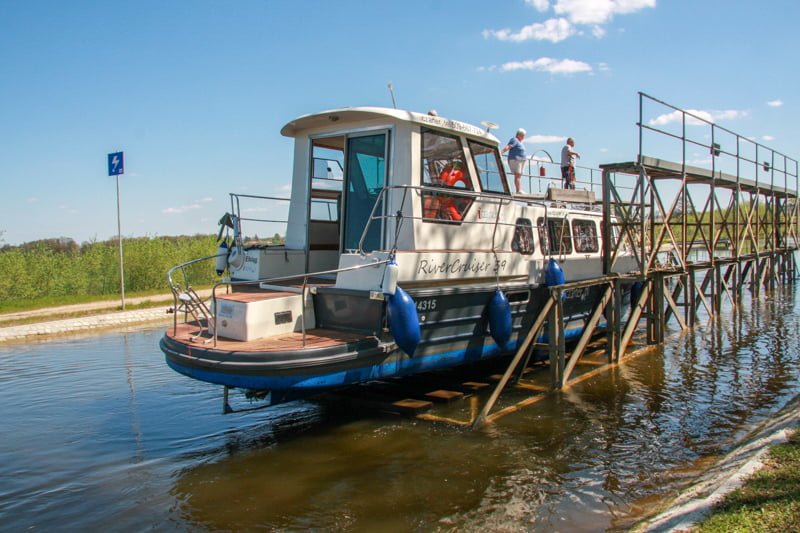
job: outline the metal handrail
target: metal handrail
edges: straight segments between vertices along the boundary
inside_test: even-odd
[[[222,281],[215,283],[212,289],[211,299],[213,307],[214,331],[213,339],[215,348],[217,344],[218,334],[217,322],[218,308],[216,304],[216,291],[218,287],[223,286],[229,287],[246,286],[258,284],[272,285],[302,278],[303,282],[301,292],[301,303],[303,310],[301,317],[302,345],[306,346],[305,300],[309,278],[317,277],[344,272],[353,271],[365,268],[371,268],[383,264],[387,264],[390,259],[373,261],[372,263],[328,270],[271,278],[267,278],[251,281]]]
[[[223,286],[230,288],[264,284],[272,285],[303,278],[302,291],[302,304],[304,308],[309,278],[319,277],[342,272],[354,271],[364,268],[369,268],[388,263],[389,259],[377,260],[368,264],[293,275],[269,278],[263,278],[256,280],[237,281],[225,280],[217,282],[212,286],[211,301],[213,306],[214,344],[216,348],[218,327],[216,327],[218,314],[218,308],[216,301],[217,288]],[[225,254],[216,254],[216,255],[190,260],[170,268],[167,274],[168,281],[173,294],[175,310],[174,324],[173,329],[177,330],[177,313],[179,293],[183,292],[180,285],[173,280],[173,273],[180,269],[184,274],[184,280],[186,284],[186,291],[192,290],[185,275],[185,268],[191,265],[216,258]],[[305,311],[301,316],[301,324],[304,347],[306,342],[306,336]]]

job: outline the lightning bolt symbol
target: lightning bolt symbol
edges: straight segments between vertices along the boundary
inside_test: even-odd
[[[116,170],[118,168],[119,164],[119,160],[118,156],[115,155],[112,160],[113,171],[114,170]]]

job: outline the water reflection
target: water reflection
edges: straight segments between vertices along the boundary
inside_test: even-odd
[[[748,430],[786,403],[798,390],[798,317],[793,286],[752,302],[746,295],[742,304],[711,321],[702,321],[689,333],[672,332],[665,347],[649,349],[623,366],[505,418],[481,433],[423,422],[350,412],[341,406],[306,402],[243,414],[221,415],[221,391],[170,372],[157,348],[158,330],[147,329],[64,341],[0,347],[0,414],[7,428],[0,442],[0,529],[17,530],[30,527],[190,530],[304,529],[394,531],[466,530],[549,531],[593,531],[625,528],[667,495],[687,484],[714,456],[727,452]],[[444,408],[444,413],[467,417],[471,407],[467,401]]]

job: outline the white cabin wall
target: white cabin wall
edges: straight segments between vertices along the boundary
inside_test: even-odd
[[[405,123],[400,123],[393,125],[391,162],[387,184],[393,186],[419,186],[419,133],[415,133],[411,124]],[[416,212],[418,201],[419,191],[414,189],[403,190],[395,187],[390,192],[387,213],[386,244],[389,249],[394,243],[394,239],[396,219],[395,214],[402,208],[404,220],[401,226],[397,242],[397,249],[414,249],[415,245],[414,227],[418,224],[412,217],[418,216]]]
[[[285,243],[287,249],[306,249],[308,215],[309,175],[310,139],[308,135],[300,135],[295,137],[294,150],[294,161],[289,214]]]

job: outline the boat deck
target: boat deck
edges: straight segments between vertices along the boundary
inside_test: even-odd
[[[305,345],[303,341],[303,334],[298,331],[250,341],[239,341],[218,337],[216,345],[205,326],[194,322],[180,323],[174,328],[169,328],[166,332],[166,336],[185,345],[202,349],[213,348],[218,351],[243,352],[275,352],[305,349],[326,348],[333,346],[374,339],[374,336],[328,329],[320,328],[309,329],[305,335]]]
[[[217,300],[224,300],[244,303],[248,303],[289,296],[295,296],[297,293],[286,291],[276,291],[259,289],[259,291],[247,292],[237,292],[226,294],[216,295]]]

